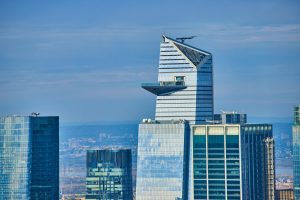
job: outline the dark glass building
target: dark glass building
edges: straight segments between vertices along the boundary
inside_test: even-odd
[[[59,198],[59,117],[31,117],[32,123],[32,155],[31,178],[31,200],[46,200],[51,199],[55,200]]]
[[[17,116],[1,117],[0,120],[0,199],[11,200],[17,200],[29,199],[33,200],[38,199],[55,200],[59,198],[59,118],[55,116],[53,117],[40,117],[36,115],[34,116]]]
[[[99,150],[87,150],[87,165],[86,188],[86,199],[89,200],[133,200],[132,179],[132,158],[130,149],[103,149]]]
[[[241,136],[242,158],[242,172],[243,194],[243,200],[274,200],[275,196],[275,178],[274,143],[272,129],[272,125],[268,124],[245,124],[241,126]]]

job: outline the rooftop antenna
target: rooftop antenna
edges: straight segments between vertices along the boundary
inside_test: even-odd
[[[38,112],[32,112],[31,115],[36,117],[41,114]]]
[[[179,41],[182,43],[186,42],[185,41],[185,40],[192,39],[198,36],[197,35],[186,37],[180,37],[175,39]]]

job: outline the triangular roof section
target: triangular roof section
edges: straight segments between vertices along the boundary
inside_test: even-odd
[[[197,48],[191,46],[178,41],[168,37],[164,35],[163,36],[163,37],[171,41],[174,45],[196,68],[201,62],[205,57],[211,55],[211,53],[207,52]]]

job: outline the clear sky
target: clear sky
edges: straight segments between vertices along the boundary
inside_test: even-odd
[[[85,0],[59,1],[20,1],[2,0],[0,4],[0,115],[19,114],[28,114],[35,110],[44,115],[59,115],[62,122],[117,121],[137,121],[141,119],[154,117],[155,105],[155,96],[139,88],[142,82],[155,82],[157,78],[160,39],[163,33],[175,37],[198,35],[198,37],[187,42],[191,45],[212,52],[214,61],[215,111],[224,110],[236,110],[255,117],[292,117],[292,106],[300,104],[300,1],[177,1],[173,0],[167,1],[114,1]]]

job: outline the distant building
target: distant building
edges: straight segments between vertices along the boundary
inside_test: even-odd
[[[130,149],[103,149],[99,150],[87,150],[87,162],[86,191],[86,200],[101,200],[105,199],[122,200],[132,200],[133,196],[132,187],[132,157]]]
[[[151,200],[155,199],[174,200],[186,200],[188,193],[188,174],[189,136],[190,132],[188,123],[185,121],[167,121],[145,120],[139,127],[138,147],[137,174],[136,197],[137,200]]]
[[[224,112],[224,111],[220,114],[214,114],[214,121],[223,124],[243,124],[247,123],[247,116],[248,115],[235,112]]]
[[[300,199],[300,106],[296,106],[294,109],[294,116],[293,135],[293,165],[294,183],[294,196],[295,200],[296,200]]]
[[[194,194],[192,199],[225,199],[238,200],[242,198],[242,193],[241,154],[240,131],[240,125],[197,125],[193,126],[193,147],[192,158],[193,162],[192,169],[193,188]]]
[[[276,190],[275,193],[275,200],[294,200],[294,194],[293,189],[279,189],[281,190]]]
[[[0,199],[10,200],[23,199],[37,200],[44,199],[59,199],[59,117],[42,117],[35,115],[37,116],[17,116],[1,117],[0,122]]]

